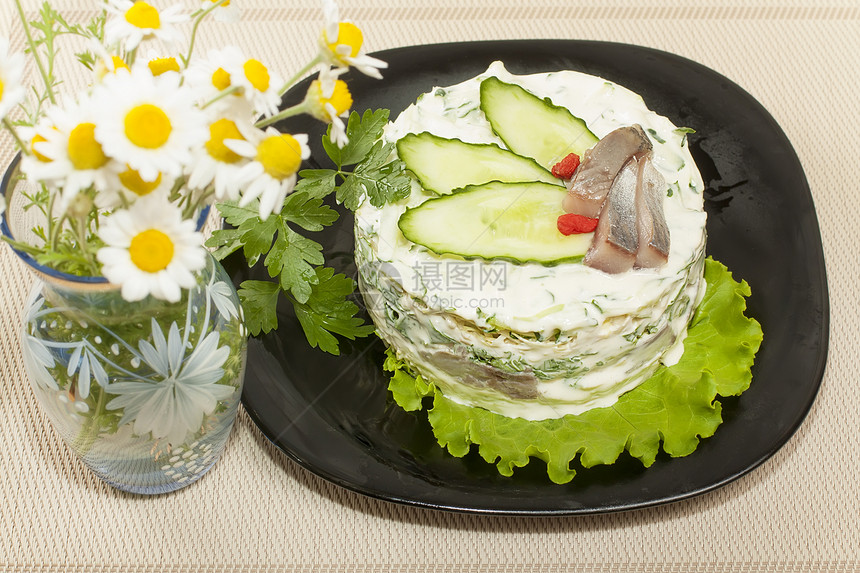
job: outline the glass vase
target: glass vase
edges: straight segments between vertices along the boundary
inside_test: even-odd
[[[125,302],[116,288],[98,284],[82,285],[46,276],[31,292],[23,318],[22,351],[26,369],[38,401],[64,440],[101,479],[120,490],[148,494],[170,492],[198,479],[219,459],[236,417],[244,373],[247,340],[237,294],[223,268],[210,255],[207,266],[197,274],[197,286],[187,291],[180,302],[171,304],[149,297],[138,303]]]
[[[26,253],[15,251],[38,277],[24,307],[21,343],[24,366],[39,404],[65,442],[100,479],[121,490],[141,494],[167,493],[190,484],[207,472],[220,457],[236,417],[244,379],[247,339],[239,297],[225,269],[209,254],[204,268],[195,274],[196,286],[183,292],[181,299],[173,304],[150,296],[136,303],[123,300],[119,288],[108,283],[103,277],[79,277],[42,266]],[[29,229],[20,209],[11,203],[2,220],[3,233],[14,238],[16,228]],[[10,173],[3,182],[4,195],[9,195]]]

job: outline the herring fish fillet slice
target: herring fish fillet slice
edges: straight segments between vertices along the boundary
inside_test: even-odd
[[[563,209],[567,212],[571,212],[592,218],[597,218],[604,202],[616,176],[630,157],[643,155],[651,152],[652,144],[640,125],[636,125],[619,128],[609,133],[584,154],[582,162],[568,186],[568,193],[563,202]]]
[[[627,271],[633,267],[639,248],[639,239],[637,228],[636,194],[639,179],[640,161],[634,156],[629,158],[615,177],[607,194],[591,246],[585,255],[584,264],[611,274]]]
[[[636,195],[636,208],[638,216],[638,235],[639,247],[634,265],[637,268],[653,268],[665,264],[668,260],[670,244],[670,235],[663,208],[663,199],[666,189],[666,184],[664,179],[654,166],[650,158],[646,156],[640,163],[639,178]]]

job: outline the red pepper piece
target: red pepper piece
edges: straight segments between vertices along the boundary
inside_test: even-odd
[[[574,153],[571,153],[564,158],[551,168],[551,172],[554,177],[561,179],[571,179],[573,175],[580,163],[580,156]]]
[[[587,233],[593,232],[596,228],[599,220],[596,218],[591,218],[581,215],[573,213],[567,213],[558,217],[557,224],[558,230],[564,235]]]

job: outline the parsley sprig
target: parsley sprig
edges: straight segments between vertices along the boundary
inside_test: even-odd
[[[374,328],[356,316],[360,308],[350,299],[355,291],[355,281],[325,264],[325,255],[322,245],[305,234],[321,231],[335,222],[340,215],[324,201],[333,193],[337,202],[354,211],[365,198],[377,207],[409,196],[411,183],[403,163],[393,155],[393,145],[380,139],[390,111],[382,109],[351,114],[347,124],[348,143],[342,149],[332,142],[330,128],[321,143],[336,168],[304,170],[299,173],[300,180],[280,211],[264,220],[259,217],[256,203],[241,207],[234,203],[221,204],[218,208],[230,228],[215,231],[206,245],[215,248],[214,254],[219,260],[240,249],[250,267],[261,261],[274,281],[248,280],[241,283],[239,290],[247,327],[253,335],[270,332],[278,326],[277,305],[283,297],[291,304],[310,345],[335,355],[340,353],[338,336],[353,339],[370,335]]]

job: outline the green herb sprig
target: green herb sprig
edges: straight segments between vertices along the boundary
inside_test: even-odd
[[[356,316],[360,308],[350,299],[355,291],[355,281],[325,264],[325,255],[322,245],[302,232],[319,232],[337,221],[338,213],[324,202],[333,193],[337,202],[354,212],[365,198],[377,207],[409,197],[411,181],[402,162],[392,155],[394,146],[381,140],[383,130],[388,121],[390,111],[381,109],[350,115],[347,125],[348,143],[341,149],[332,141],[330,128],[322,140],[325,151],[335,165],[335,169],[302,170],[294,194],[289,196],[280,212],[262,220],[254,203],[240,208],[234,202],[217,206],[230,228],[215,231],[206,244],[215,248],[214,255],[220,260],[240,249],[250,267],[262,261],[273,281],[247,280],[241,283],[239,290],[247,327],[253,335],[269,332],[278,327],[277,306],[283,296],[291,304],[310,345],[335,355],[340,353],[338,335],[351,340],[372,334],[375,329]]]

